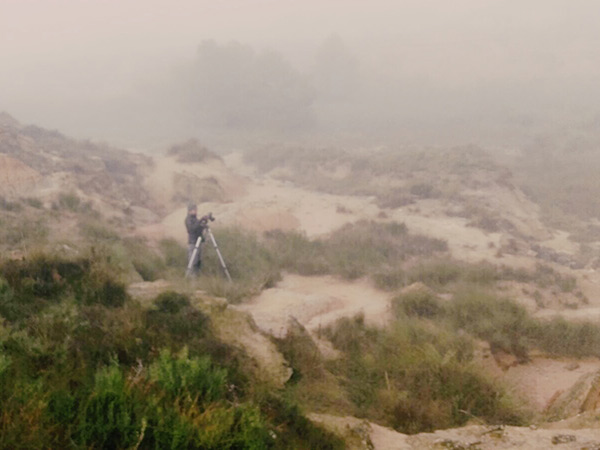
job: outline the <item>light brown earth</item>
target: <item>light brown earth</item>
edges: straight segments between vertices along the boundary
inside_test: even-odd
[[[541,429],[505,426],[492,426],[472,425],[461,428],[435,431],[434,433],[421,433],[416,435],[408,436],[369,422],[352,417],[340,417],[323,414],[309,414],[312,420],[345,437],[353,449],[412,450],[439,449],[517,449],[546,450],[551,448],[564,449],[594,449],[600,447],[600,430],[594,429]]]
[[[281,338],[286,335],[289,317],[293,317],[309,331],[314,333],[342,317],[351,317],[360,313],[364,315],[366,323],[383,327],[390,319],[390,295],[376,289],[367,280],[345,281],[332,276],[318,276],[308,277],[290,274],[286,274],[276,287],[264,290],[260,295],[249,302],[235,308],[250,313],[259,327],[266,332]]]
[[[38,172],[17,159],[8,156],[0,153],[0,195],[9,196],[23,195],[33,190],[34,186],[39,183],[42,177]]]

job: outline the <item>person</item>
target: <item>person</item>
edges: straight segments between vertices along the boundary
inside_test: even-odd
[[[208,215],[203,217],[200,219],[197,218],[197,208],[195,204],[189,204],[187,210],[188,212],[185,220],[185,224],[188,235],[188,268],[198,239],[201,238],[201,242],[205,241],[203,233],[207,227]],[[192,263],[189,275],[198,276],[201,266],[201,247],[199,244],[197,252]]]

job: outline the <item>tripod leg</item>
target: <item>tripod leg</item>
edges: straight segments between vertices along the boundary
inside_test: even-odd
[[[189,259],[188,263],[185,277],[187,278],[192,275],[193,269],[193,267],[196,261],[201,243],[201,237],[199,237],[196,242],[194,249]]]
[[[232,279],[230,275],[224,260],[221,253],[219,249],[216,241],[209,227],[208,232],[209,236],[215,249],[224,272],[229,282],[232,282]]]

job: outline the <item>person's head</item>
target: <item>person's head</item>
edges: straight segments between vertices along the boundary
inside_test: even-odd
[[[197,215],[197,208],[196,204],[190,203],[187,208],[188,214],[188,215],[195,216]]]

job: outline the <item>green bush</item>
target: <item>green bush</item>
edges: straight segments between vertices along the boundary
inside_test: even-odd
[[[126,249],[128,258],[130,259],[134,268],[144,281],[154,281],[158,279],[163,275],[166,268],[166,264],[162,256],[150,249],[146,240],[141,238],[127,238],[123,240],[123,245]]]
[[[455,262],[448,260],[442,260],[438,261],[435,261],[420,263],[409,270],[407,276],[409,285],[416,282],[421,282],[434,289],[443,287],[453,282],[458,282],[463,274],[463,271],[461,265]]]
[[[591,322],[575,323],[569,322],[563,318],[559,317],[547,322],[537,322],[531,334],[537,345],[543,350],[551,354],[559,356],[584,357],[595,356],[600,358],[600,325]]]
[[[209,357],[189,358],[187,348],[184,348],[176,357],[167,349],[163,350],[156,361],[149,367],[150,380],[158,386],[172,398],[181,397],[191,397],[203,404],[210,403],[222,399],[226,393],[227,381],[227,371],[213,366]]]
[[[443,312],[443,309],[437,297],[432,293],[426,290],[418,290],[398,296],[392,299],[392,311],[397,318],[403,314],[410,316],[417,316],[427,318],[431,318],[437,316]]]
[[[505,391],[483,375],[471,364],[473,345],[469,338],[458,336],[441,328],[432,327],[416,319],[404,316],[388,329],[379,329],[366,326],[362,318],[342,319],[324,331],[335,347],[344,353],[344,357],[330,362],[329,369],[343,380],[342,384],[355,408],[354,414],[384,423],[402,432],[414,433],[464,425],[473,416],[490,423],[523,423],[524,417],[520,409],[513,404]]]
[[[159,312],[164,313],[169,313],[174,314],[179,313],[181,309],[190,306],[190,300],[186,295],[172,291],[167,291],[160,294],[155,298],[153,302]]]
[[[528,360],[528,350],[531,346],[531,332],[534,322],[523,307],[508,299],[500,298],[488,293],[476,290],[464,290],[458,292],[448,307],[448,315],[454,327],[465,330],[476,336],[489,342],[493,350],[498,349],[513,354],[523,360]]]
[[[225,277],[215,251],[206,243],[203,249],[202,277],[200,279],[200,286],[213,295],[227,298],[231,303],[237,303],[260,292],[264,288],[272,287],[280,277],[279,269],[274,256],[261,242],[255,234],[232,228],[221,228],[215,231],[215,236],[234,283],[228,283]]]
[[[142,417],[139,406],[126,382],[120,369],[115,364],[105,368],[99,369],[95,376],[94,387],[89,397],[82,408],[77,431],[77,441],[83,445],[96,446],[103,448],[118,448],[133,447],[139,440],[142,427]]]

